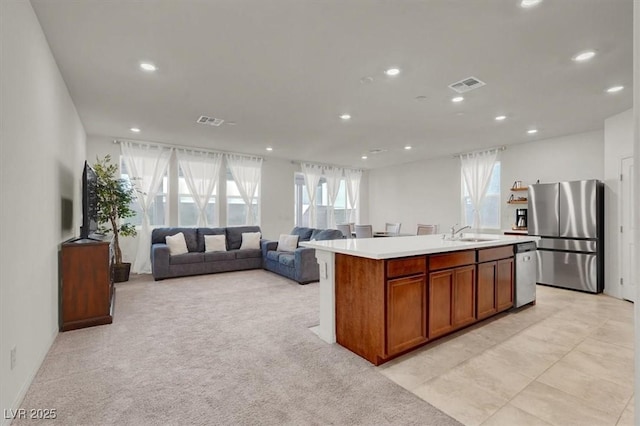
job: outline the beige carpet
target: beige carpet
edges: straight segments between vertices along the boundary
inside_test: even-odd
[[[56,421],[42,421],[47,424],[82,425],[126,424],[135,425],[212,425],[351,424],[380,425],[384,424],[459,425],[456,421],[383,376],[368,362],[337,345],[326,344],[308,329],[318,322],[318,283],[303,286],[265,271],[256,270],[152,282],[149,276],[139,276],[117,286],[114,324],[59,334],[21,405],[22,408],[56,408],[58,417]],[[35,424],[29,419],[12,424]]]

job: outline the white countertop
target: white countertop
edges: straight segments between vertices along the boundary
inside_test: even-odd
[[[300,246],[309,247],[319,250],[373,259],[385,259],[427,254],[431,254],[497,246],[508,245],[539,240],[539,237],[525,235],[521,236],[511,235],[464,233],[463,238],[471,238],[490,239],[490,241],[471,242],[456,240],[452,241],[443,239],[442,234],[378,238],[345,239],[318,241],[300,242]]]

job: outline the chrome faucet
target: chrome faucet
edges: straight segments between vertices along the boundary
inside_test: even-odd
[[[464,226],[457,230],[456,231],[455,227],[457,224],[453,226],[451,226],[450,231],[451,229],[451,234],[450,236],[451,240],[454,240],[456,235],[465,229],[469,229],[472,227],[468,225],[466,226]]]

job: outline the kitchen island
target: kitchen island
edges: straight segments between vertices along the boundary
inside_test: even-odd
[[[514,298],[514,244],[539,240],[535,236],[511,236],[488,234],[466,234],[455,240],[443,239],[442,235],[337,240],[302,242],[302,246],[315,248],[320,271],[320,314],[319,337],[329,343],[338,343],[376,365],[380,364],[438,338],[487,318],[512,307]]]

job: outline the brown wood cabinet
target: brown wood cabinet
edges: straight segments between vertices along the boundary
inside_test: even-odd
[[[335,299],[336,339],[339,344],[377,365],[437,338],[486,318],[513,305],[513,250],[512,245],[487,249],[471,250],[384,260],[372,259],[335,253]]]
[[[478,264],[477,271],[477,291],[478,295],[477,304],[477,319],[480,320],[491,316],[497,313],[496,302],[496,272],[497,262],[487,262],[485,263]]]
[[[416,276],[387,280],[387,316],[386,321],[387,355],[393,355],[421,344],[427,341],[427,295],[425,274]]]
[[[468,265],[470,266],[460,267],[455,269],[454,274],[452,306],[452,325],[454,330],[458,329],[475,322],[476,318],[476,265]]]
[[[496,301],[497,311],[500,312],[512,307],[514,302],[514,258],[508,258],[497,261],[496,294]]]
[[[115,289],[112,278],[112,249],[110,240],[100,241],[82,239],[78,240],[71,240],[62,244],[61,251],[60,308],[60,330],[65,331],[92,326],[112,323],[113,306],[115,297]]]
[[[432,339],[443,335],[472,323],[476,321],[476,297],[475,264],[436,272],[429,273],[429,338]]]
[[[484,262],[478,264],[478,285],[477,316],[478,320],[483,319],[512,307],[514,300],[514,269],[513,248],[509,246],[491,249],[479,250],[478,255],[479,262]]]
[[[429,274],[429,308],[428,335],[431,339],[448,333],[453,330],[451,303],[453,295],[454,270],[451,269]]]

